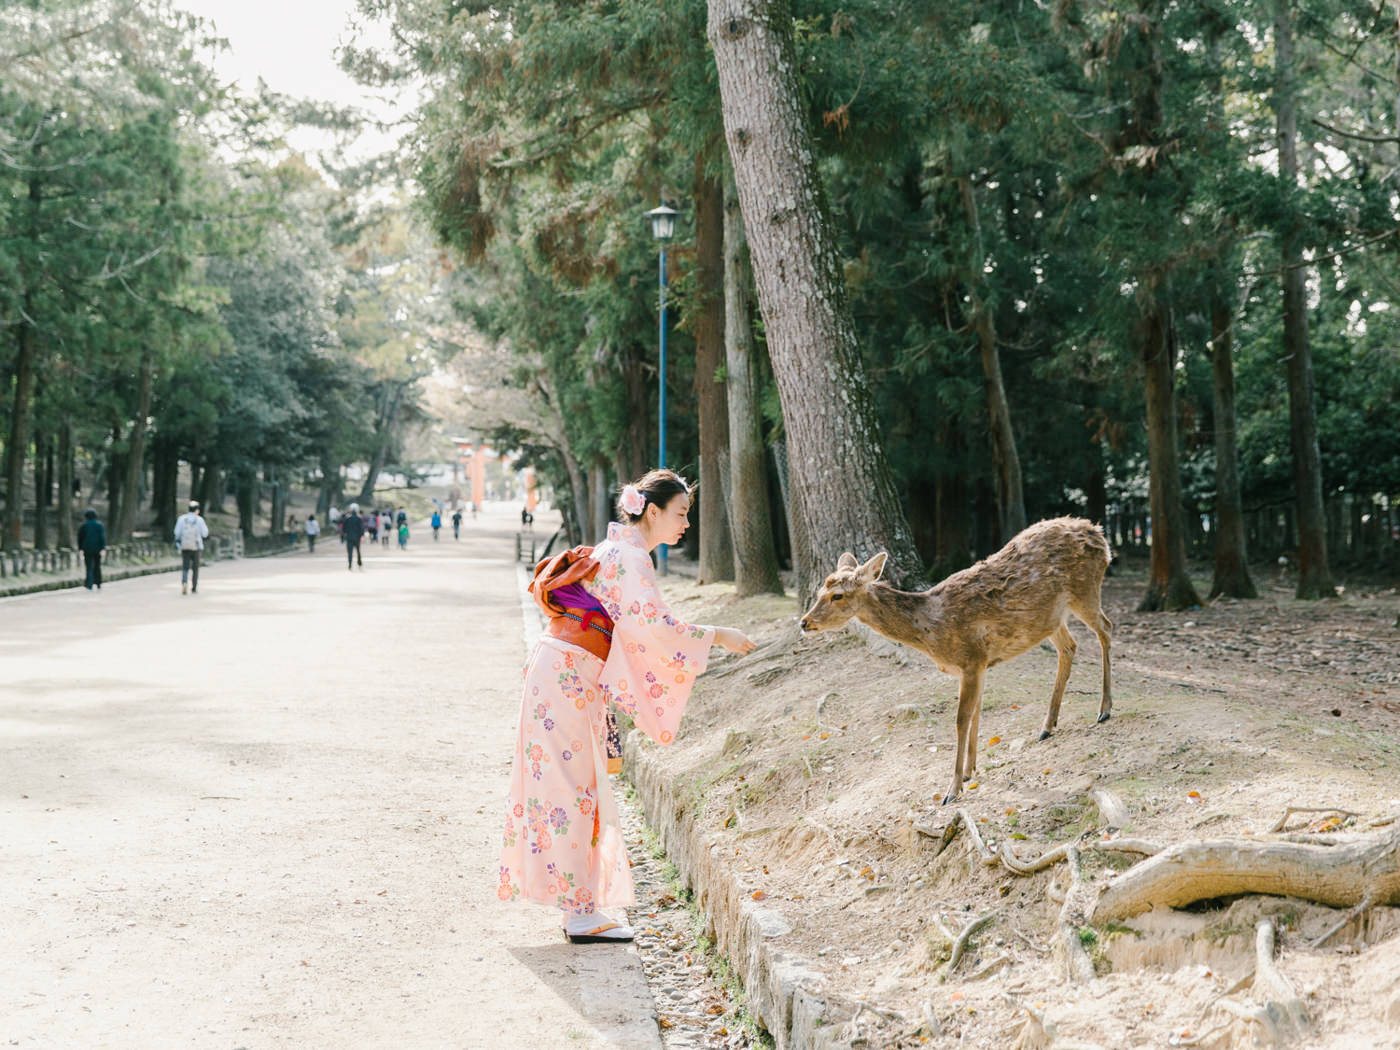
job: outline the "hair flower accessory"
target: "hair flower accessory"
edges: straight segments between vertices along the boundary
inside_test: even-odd
[[[620,498],[620,505],[623,511],[634,517],[640,516],[645,508],[645,498],[640,490],[636,486],[629,484],[622,488]]]

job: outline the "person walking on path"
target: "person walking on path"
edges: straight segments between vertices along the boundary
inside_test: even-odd
[[[433,537],[435,542],[439,540],[439,534],[442,524],[442,517],[440,511],[435,509],[431,517],[430,522],[433,533]]]
[[[398,545],[401,550],[406,550],[409,537],[409,526],[406,517],[401,517],[397,526]]]
[[[658,588],[650,553],[659,543],[677,544],[687,528],[692,489],[683,478],[663,468],[623,488],[619,501],[621,523],[610,523],[606,540],[593,549],[573,548],[537,565],[530,590],[551,621],[528,659],[504,825],[497,894],[502,902],[531,901],[560,909],[567,941],[577,944],[631,941],[633,929],[609,918],[599,909],[632,905],[635,899],[622,829],[607,776],[606,753],[609,702],[633,717],[635,724],[663,746],[672,743],[696,677],[704,671],[713,643],[740,655],[752,651],[755,645],[739,630],[686,624],[672,615]]]
[[[390,544],[390,537],[393,530],[393,521],[391,513],[386,509],[380,514],[380,533],[382,546],[387,548]]]
[[[295,534],[299,531],[298,526],[298,522],[294,514],[289,516],[287,526],[288,542],[290,546],[295,544]]]
[[[182,568],[181,582],[183,595],[192,591],[197,593],[200,558],[204,543],[209,534],[208,526],[199,513],[199,502],[191,500],[188,505],[187,512],[178,519],[174,528],[174,539],[181,552]]]
[[[315,543],[320,530],[320,526],[314,513],[309,513],[304,527],[308,545],[308,553],[314,554]]]
[[[84,557],[86,571],[85,584],[86,589],[91,590],[95,587],[100,591],[102,584],[101,564],[103,552],[106,546],[105,527],[99,520],[95,509],[89,508],[84,513],[84,521],[79,527],[77,534],[77,544]]]
[[[341,518],[342,535],[347,553],[347,570],[353,569],[356,563],[362,570],[363,566],[361,554],[361,541],[365,531],[365,523],[359,512],[358,504],[352,503],[349,508],[348,513]]]
[[[460,540],[460,532],[463,516],[461,509],[459,507],[453,511],[452,522],[454,533],[454,540]]]

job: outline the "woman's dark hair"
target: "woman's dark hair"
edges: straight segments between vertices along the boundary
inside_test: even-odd
[[[636,515],[632,515],[622,508],[619,495],[618,507],[618,520],[626,524],[632,524],[641,520],[645,513],[646,506],[654,504],[663,510],[677,496],[683,494],[690,495],[693,488],[683,477],[668,469],[653,469],[632,484],[639,490],[644,498],[643,510]]]

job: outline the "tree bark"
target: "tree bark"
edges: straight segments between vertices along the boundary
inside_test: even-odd
[[[260,501],[258,497],[258,484],[255,472],[249,468],[239,470],[236,479],[236,503],[239,519],[239,528],[246,538],[252,538],[255,534],[255,522],[257,507]]]
[[[725,341],[731,492],[729,507],[734,547],[736,594],[741,597],[762,593],[782,594],[774,543],[765,452],[763,443],[752,326],[751,276],[740,208],[730,179],[726,177],[724,189],[724,247]]]
[[[1239,477],[1233,364],[1232,323],[1229,307],[1223,298],[1217,294],[1211,308],[1212,339],[1211,343],[1216,469],[1214,556],[1214,577],[1209,599],[1221,596],[1250,599],[1259,597],[1248,570],[1246,540]]]
[[[696,218],[696,250],[695,271],[698,305],[694,328],[696,348],[695,373],[700,452],[699,456],[698,527],[699,552],[698,583],[734,580],[734,553],[728,518],[728,494],[724,483],[730,443],[726,385],[718,375],[725,360],[724,231],[723,190],[720,180],[703,173],[704,153],[697,156],[693,195]]]
[[[33,545],[36,550],[49,549],[47,522],[48,518],[47,509],[50,481],[47,471],[49,467],[49,438],[40,432],[34,436],[35,456],[34,472],[35,492],[35,500]]]
[[[130,539],[135,526],[136,516],[140,506],[139,491],[145,468],[145,449],[151,403],[154,371],[154,353],[147,348],[140,357],[137,403],[135,415],[130,431],[122,472],[122,493],[120,497],[120,518],[115,513],[112,518],[113,536],[118,542]]]
[[[206,462],[201,480],[201,493],[199,497],[204,515],[222,511],[222,501],[224,490],[218,466],[214,461]]]
[[[65,419],[59,423],[58,440],[58,464],[57,547],[70,550],[74,545],[73,518],[73,455],[71,422]]]
[[[1337,596],[1328,561],[1312,362],[1307,320],[1306,277],[1296,208],[1286,208],[1280,237],[1282,266],[1283,340],[1289,395],[1290,427],[1298,533],[1298,585],[1296,595],[1300,600]],[[1297,196],[1297,105],[1290,0],[1275,0],[1274,10],[1277,135],[1279,174],[1285,199],[1291,201]]]
[[[22,321],[18,328],[17,351],[14,367],[14,389],[10,414],[10,430],[5,459],[6,497],[3,534],[0,534],[0,550],[19,550],[22,544],[23,475],[29,438],[29,430],[34,378],[35,334],[31,325]]]
[[[918,586],[924,573],[879,438],[873,404],[860,353],[801,96],[788,0],[709,0],[708,36],[716,59],[726,137],[753,262],[756,285],[788,439],[794,531],[800,599],[806,601],[846,549],[866,557],[884,548],[889,554],[888,576],[899,586]]]
[[[1138,332],[1145,373],[1145,393],[1149,456],[1151,536],[1148,589],[1137,611],[1178,611],[1202,604],[1189,577],[1181,489],[1174,382],[1175,348],[1166,311],[1154,290],[1144,290]]]
[[[367,507],[371,505],[378,476],[386,462],[391,436],[408,383],[394,383],[388,397],[388,402],[377,429],[377,438],[374,451],[357,501]]]
[[[993,313],[982,297],[984,253],[978,207],[971,178],[965,177],[958,180],[964,215],[971,231],[972,249],[967,281],[973,326],[977,334],[985,387],[996,482],[996,497],[1001,536],[994,546],[1000,547],[1025,528],[1027,523],[1020,466],[1000,362]]]

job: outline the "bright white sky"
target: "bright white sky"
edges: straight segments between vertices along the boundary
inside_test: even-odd
[[[218,35],[227,39],[231,48],[215,58],[215,68],[224,79],[240,83],[246,92],[252,93],[260,76],[272,90],[283,94],[361,108],[382,120],[398,119],[413,108],[413,99],[396,100],[380,97],[353,81],[337,64],[333,53],[336,46],[351,39],[350,23],[355,14],[354,0],[175,0],[178,6],[213,23]],[[367,131],[350,151],[358,160],[391,147],[398,135]],[[293,147],[307,152],[330,148],[330,136],[304,130],[293,137]],[[361,42],[383,46],[388,40],[388,26],[371,22],[360,35]]]

